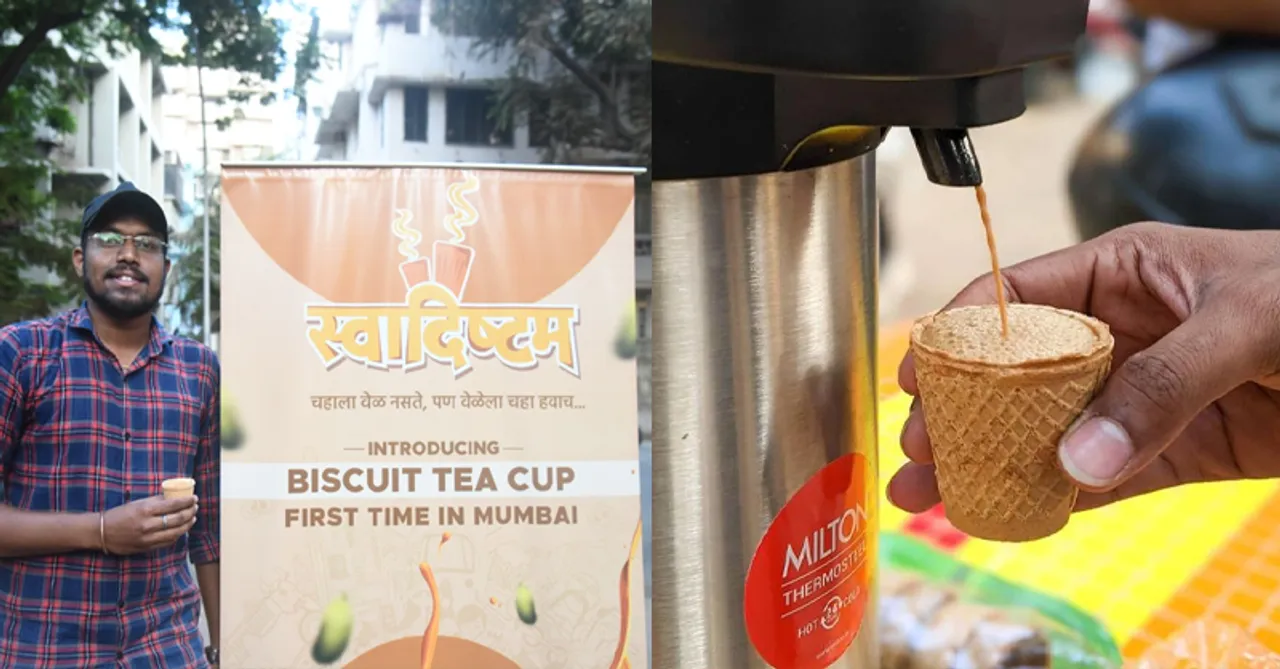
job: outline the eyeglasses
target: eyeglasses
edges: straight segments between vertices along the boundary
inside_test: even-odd
[[[151,235],[125,235],[121,233],[108,231],[93,233],[90,237],[98,246],[108,249],[117,249],[123,247],[127,241],[131,241],[138,252],[146,254],[161,254],[168,245],[163,241]]]

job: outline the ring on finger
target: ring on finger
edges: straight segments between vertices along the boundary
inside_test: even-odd
[[[163,528],[167,530],[168,528],[167,514],[161,516],[162,524]]]

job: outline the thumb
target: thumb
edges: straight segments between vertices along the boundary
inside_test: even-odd
[[[1234,388],[1256,376],[1257,370],[1245,346],[1232,346],[1232,340],[1241,337],[1240,329],[1233,333],[1222,325],[1233,321],[1200,312],[1146,349],[1130,357],[1115,369],[1100,392],[1064,436],[1058,453],[1064,470],[1083,490],[1099,492],[1111,491],[1156,459],[1202,410]]]

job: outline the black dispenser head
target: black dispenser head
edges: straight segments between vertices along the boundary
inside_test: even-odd
[[[1084,30],[1089,0],[756,0],[654,0],[654,176],[660,180],[739,175],[808,167],[848,158],[876,147],[889,126],[910,127],[930,179],[945,185],[977,185],[982,177],[965,129],[1010,120],[1026,110],[1022,68],[1031,63],[1068,55]]]
[[[963,129],[932,129],[912,128],[911,133],[927,176],[933,183],[949,186],[977,186],[982,184],[982,176],[979,163],[967,131]]]

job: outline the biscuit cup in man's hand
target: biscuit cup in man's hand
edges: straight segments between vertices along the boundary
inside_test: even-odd
[[[1003,339],[999,311],[996,305],[958,308],[919,319],[912,330],[911,344],[926,427],[931,442],[940,492],[947,517],[956,528],[976,538],[999,541],[1028,541],[1047,537],[1066,526],[1079,491],[1060,469],[1057,451],[1060,438],[1094,396],[1109,373],[1114,340],[1106,324],[1081,314],[1042,306],[1011,304],[1008,311],[1010,335]]]
[[[162,484],[163,496],[167,499],[188,497],[194,494],[195,481],[191,478],[176,478],[165,480]]]

